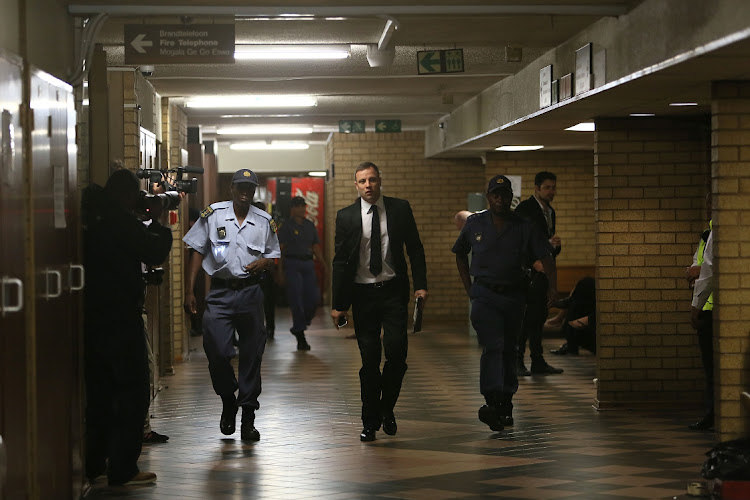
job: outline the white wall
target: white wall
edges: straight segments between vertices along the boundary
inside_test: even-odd
[[[324,171],[328,168],[325,163],[325,145],[311,145],[309,149],[305,150],[279,151],[242,151],[230,150],[227,143],[218,143],[217,158],[219,173],[231,173],[243,168],[249,168],[260,174],[292,174],[301,173],[306,175],[308,171]]]

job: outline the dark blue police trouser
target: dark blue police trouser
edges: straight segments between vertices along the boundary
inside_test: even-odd
[[[407,370],[406,362],[408,346],[407,330],[408,312],[408,289],[401,288],[403,283],[396,278],[389,281],[385,286],[378,288],[367,285],[356,284],[352,299],[352,310],[356,335],[362,361],[362,367],[359,372],[361,388],[362,412],[362,421],[365,426],[379,427],[382,416],[392,414],[399,395],[404,375]],[[382,346],[386,358],[381,375],[380,367],[381,357],[381,325],[383,331]]]
[[[319,300],[319,290],[315,273],[313,260],[303,260],[291,258],[285,258],[284,267],[287,296],[293,320],[291,331],[296,332],[303,332],[313,317]]]
[[[480,391],[488,400],[499,393],[514,394],[519,386],[516,371],[517,340],[523,319],[524,301],[522,294],[498,294],[478,284],[473,284],[470,291],[471,301],[471,318],[472,324],[477,333],[478,342],[483,348],[480,364]]]
[[[209,363],[209,369],[214,389],[217,395],[224,397],[232,397],[238,388],[237,405],[259,409],[258,397],[261,392],[261,362],[265,347],[266,335],[264,324],[263,294],[259,285],[253,285],[240,290],[233,290],[226,288],[212,288],[206,298],[206,308],[203,318],[203,344]],[[233,343],[233,336],[236,329],[239,337],[239,359],[238,380],[235,376],[231,361],[235,354]]]
[[[141,452],[144,421],[147,414],[150,399],[149,390],[149,372],[143,322],[140,313],[136,312],[128,318],[100,318],[93,314],[87,317],[85,328],[86,335],[85,352],[85,376],[87,401],[86,416],[86,432],[87,476],[93,478],[107,471],[109,483],[116,484],[127,482],[139,472],[137,461]]]
[[[543,362],[543,350],[542,339],[544,324],[546,322],[549,311],[547,305],[547,300],[548,279],[544,273],[536,273],[533,278],[526,297],[526,308],[518,341],[518,356],[519,360],[523,361],[525,350],[527,340],[528,340],[530,355],[532,361],[532,365]]]

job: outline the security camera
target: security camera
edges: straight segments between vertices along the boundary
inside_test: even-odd
[[[155,69],[153,65],[141,65],[139,69],[141,73],[144,77],[148,77],[152,76]]]

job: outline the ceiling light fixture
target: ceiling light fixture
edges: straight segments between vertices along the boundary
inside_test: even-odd
[[[274,135],[311,134],[314,129],[310,126],[251,126],[222,127],[217,129],[216,133],[219,135]]]
[[[235,60],[310,60],[343,59],[349,58],[351,47],[348,45],[309,45],[235,45]]]
[[[595,122],[582,122],[570,127],[563,129],[567,131],[586,132],[591,132],[595,131]]]
[[[628,116],[633,117],[652,117],[657,116],[653,113],[632,113]]]
[[[494,149],[497,151],[529,151],[542,149],[545,146],[541,145],[504,145]]]
[[[309,149],[309,144],[302,142],[293,142],[275,141],[271,142],[255,141],[256,142],[233,143],[228,147],[232,150],[304,150]]]
[[[325,177],[327,176],[327,172],[323,171],[310,171],[312,172],[308,172],[308,176],[315,177]]]
[[[670,103],[669,106],[679,107],[686,106],[696,106],[699,104],[696,102],[673,102],[675,103]]]
[[[185,107],[196,108],[262,108],[285,107],[311,107],[317,105],[317,97],[309,95],[230,95],[226,96],[199,96],[188,99],[185,103]]]

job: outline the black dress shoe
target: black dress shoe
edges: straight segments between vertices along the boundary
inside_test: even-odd
[[[478,414],[479,420],[489,426],[491,430],[499,432],[503,430],[504,426],[500,418],[497,413],[496,409],[487,405],[484,405],[479,409]]]
[[[397,425],[396,420],[394,415],[390,415],[383,418],[382,428],[384,432],[388,435],[395,435],[397,432]]]
[[[550,353],[558,355],[563,355],[568,354],[569,350],[569,347],[567,343],[563,344],[559,347],[560,348],[550,350]]]
[[[526,368],[525,364],[521,361],[520,360],[517,364],[517,376],[530,376],[531,372]]]
[[[236,419],[236,415],[238,411],[238,406],[234,398],[224,400],[222,413],[220,421],[220,429],[223,435],[231,435],[235,433]]]
[[[713,415],[708,415],[700,420],[688,426],[690,430],[697,430],[701,431],[713,429],[714,425],[714,419]]]
[[[253,423],[242,423],[241,430],[241,441],[260,441],[260,435],[259,431],[255,428]]]
[[[307,341],[305,337],[304,332],[291,332],[296,337],[297,341],[297,350],[304,351],[311,350],[311,347]]]
[[[563,373],[563,369],[556,368],[550,365],[545,362],[544,364],[540,364],[536,365],[532,364],[531,370],[531,374],[558,374]]]
[[[364,427],[360,434],[360,440],[364,442],[374,441],[376,438],[376,429],[372,427]]]

